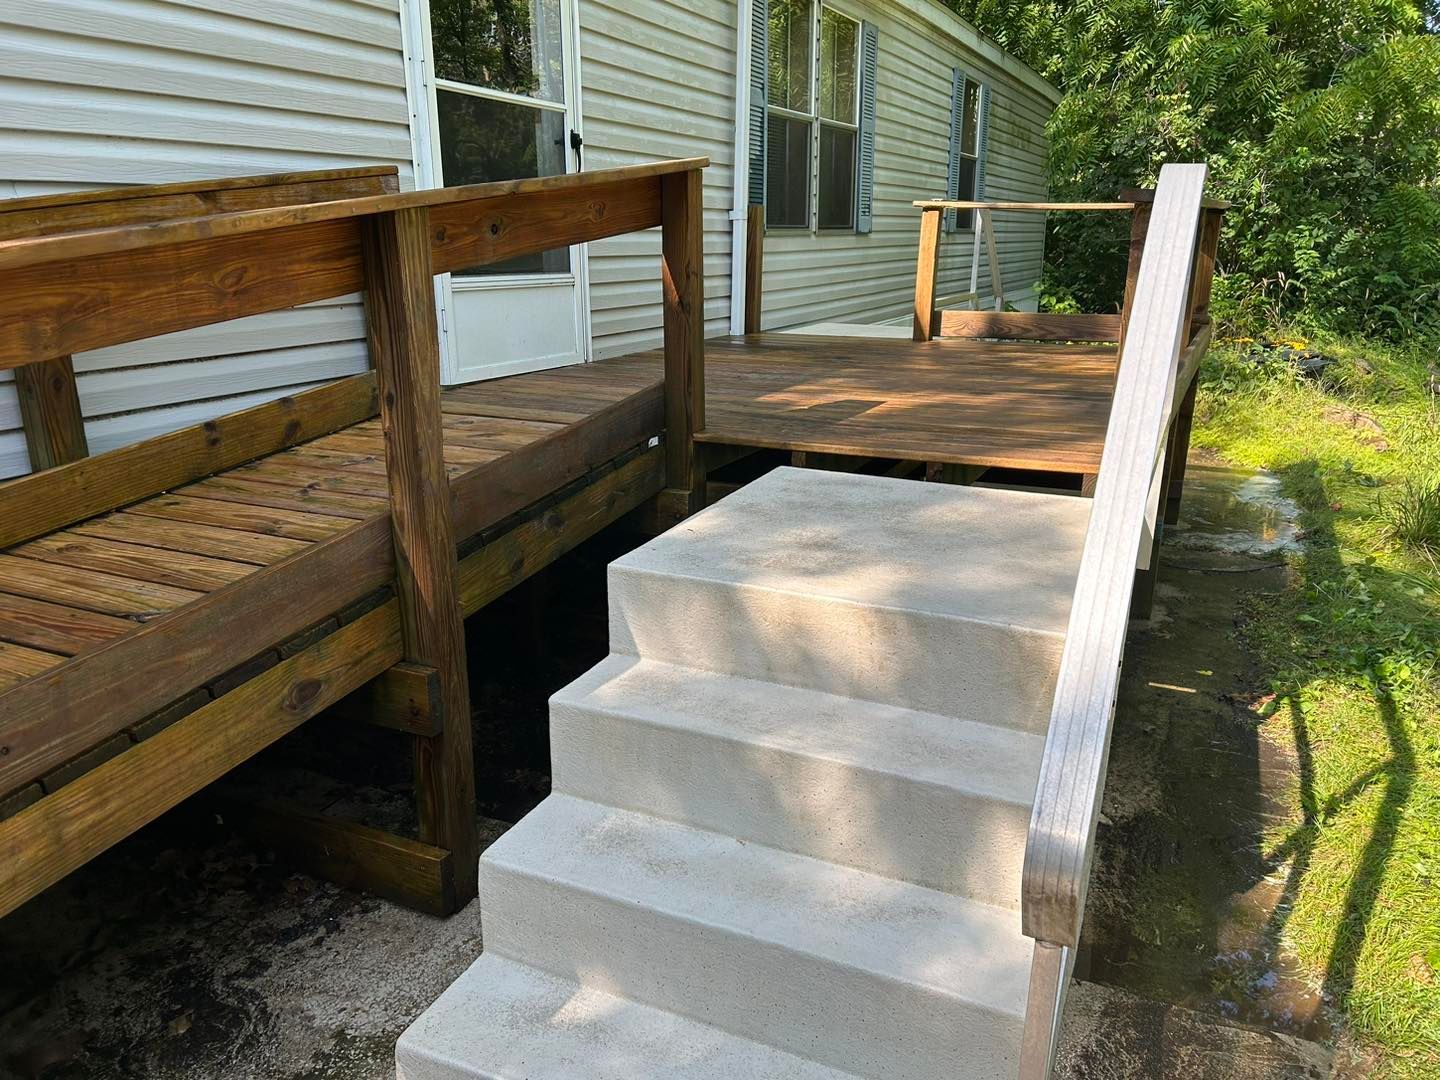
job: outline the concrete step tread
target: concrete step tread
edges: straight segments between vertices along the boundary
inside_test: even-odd
[[[488,952],[469,968],[402,1036],[396,1048],[397,1080],[713,1080],[718,1077],[763,1077],[775,1080],[855,1080],[854,1076],[715,1028],[590,987],[585,987]]]
[[[971,1004],[996,1017],[1023,1018],[1032,943],[1022,935],[1017,912],[881,876],[554,793],[487,850],[482,862],[482,880],[487,867],[595,895],[676,921],[697,923]]]
[[[945,616],[1060,635],[1064,632],[1089,514],[1089,500],[1065,496],[919,483],[907,480],[780,467],[615,562],[611,573],[639,572],[691,578]]]
[[[819,758],[1025,807],[1031,806],[1045,739],[1041,736],[991,724],[698,669],[622,654],[613,654],[552,697],[551,708],[587,710],[805,756]],[[663,773],[665,762],[651,763]]]

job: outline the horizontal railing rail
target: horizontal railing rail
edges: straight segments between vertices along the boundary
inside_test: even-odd
[[[1022,1080],[1039,1080],[1048,1075],[1069,969],[1079,940],[1136,567],[1149,559],[1163,483],[1168,431],[1210,334],[1208,325],[1192,327],[1197,293],[1208,295],[1208,268],[1196,253],[1200,250],[1206,169],[1202,164],[1164,166],[1150,210],[1147,239],[1134,282],[1110,418],[1061,659],[1027,843],[1022,884],[1022,927],[1036,941],[1021,1070]]]

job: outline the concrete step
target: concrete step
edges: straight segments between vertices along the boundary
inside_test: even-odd
[[[1018,908],[1021,868],[1043,738],[1011,729],[614,654],[550,699],[553,790],[996,904]]]
[[[707,1023],[824,1065],[868,1076],[984,1080],[1014,1077],[1023,1021],[1031,947],[1014,912],[915,885],[564,795],[553,795],[487,850],[481,864],[487,952],[540,968],[554,975]]]
[[[396,1048],[397,1080],[716,1080],[720,1078],[782,1080],[856,1080],[850,1075],[727,1033],[715,1027],[642,1005],[487,953],[474,963],[402,1037]]]
[[[610,630],[612,650],[670,663],[1044,733],[1089,510],[1088,499],[925,484],[914,481],[780,468],[610,565]]]

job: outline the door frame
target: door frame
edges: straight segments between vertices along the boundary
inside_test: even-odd
[[[429,0],[400,0],[400,20],[415,186],[421,189],[441,187],[439,138]],[[557,276],[532,273],[465,279],[456,284],[450,272],[435,277],[442,385],[454,385],[478,379],[464,377],[454,328],[454,295],[555,285]],[[584,137],[581,89],[579,0],[559,0],[562,25],[562,54],[565,78],[564,101],[570,129]],[[581,363],[594,359],[587,244],[570,246],[570,273],[573,278],[577,350]],[[559,366],[540,360],[518,360],[486,367],[482,380]],[[565,149],[567,171],[580,171],[584,156],[567,142]]]

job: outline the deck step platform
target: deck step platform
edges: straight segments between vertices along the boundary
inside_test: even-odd
[[[1078,498],[925,485],[903,480],[779,469],[611,565],[611,656],[552,699],[553,794],[485,853],[480,865],[486,953],[402,1038],[396,1054],[402,1080],[496,1077],[713,1076],[1014,1077],[1023,1030],[1032,946],[1018,922],[1020,867],[1048,709],[1090,503]]]

